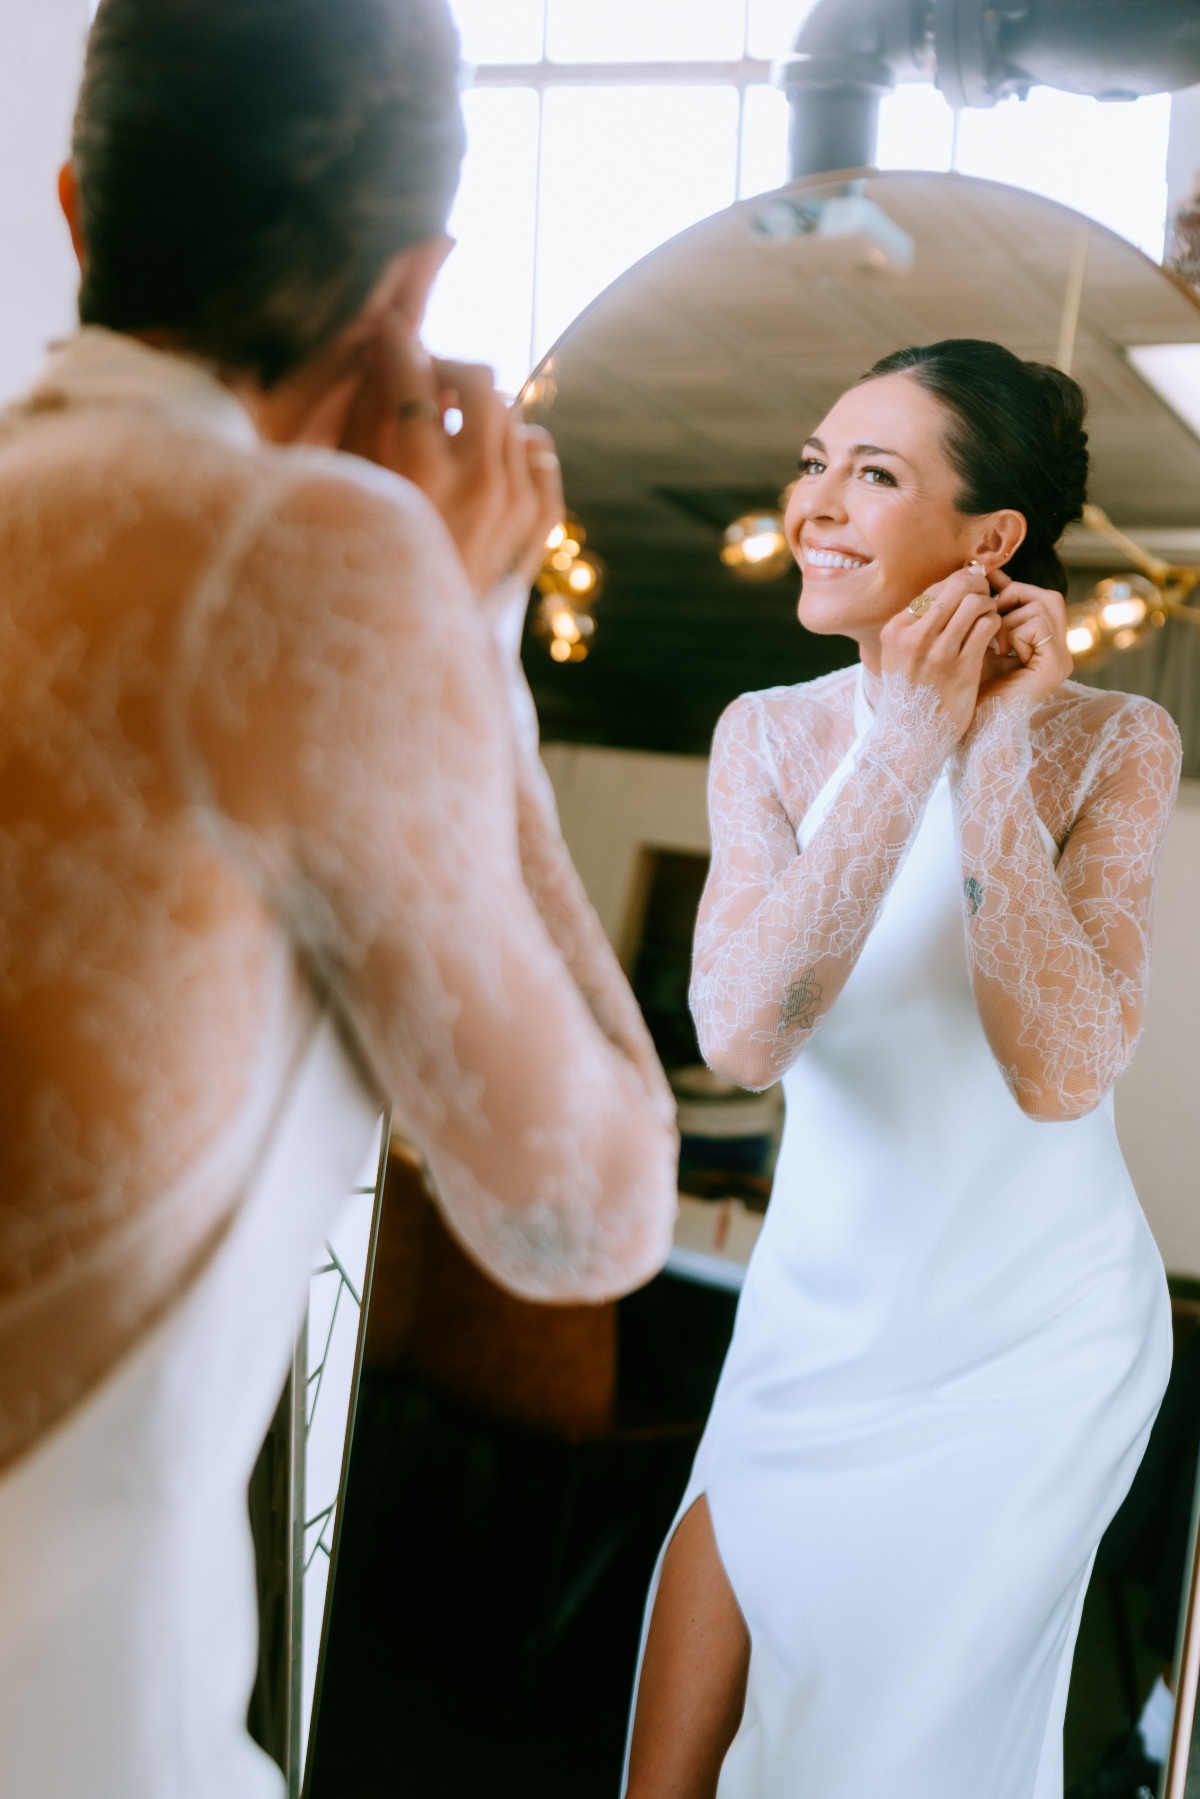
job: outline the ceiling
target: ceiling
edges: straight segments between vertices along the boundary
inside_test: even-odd
[[[721,531],[740,511],[773,499],[794,474],[799,446],[839,393],[883,354],[905,345],[958,335],[994,338],[1024,357],[1055,360],[1083,229],[1089,234],[1072,369],[1089,394],[1093,498],[1128,528],[1146,527],[1184,545],[1200,525],[1200,443],[1140,380],[1121,353],[1125,344],[1200,340],[1200,308],[1187,290],[1123,239],[1063,207],[1015,188],[953,175],[888,173],[866,176],[860,189],[914,244],[908,271],[868,266],[876,245],[870,237],[777,236],[780,198],[798,203],[847,191],[820,177],[738,204],[667,243],[620,279],[581,316],[545,363],[547,402],[527,412],[553,430],[563,462],[567,500],[610,570],[591,655],[583,664],[554,665],[541,641],[529,634],[524,657],[547,738],[704,754],[722,706],[746,689],[806,679],[855,658],[852,643],[809,635],[795,620],[798,574],[756,586],[736,581],[718,561]],[[1073,556],[1094,568],[1098,546],[1079,535]]]

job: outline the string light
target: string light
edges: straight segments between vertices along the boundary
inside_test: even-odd
[[[551,658],[558,663],[582,662],[588,656],[588,641],[595,633],[595,621],[589,610],[603,590],[606,571],[601,559],[585,549],[586,532],[581,522],[570,514],[547,535],[545,559],[536,581],[541,596],[534,622],[535,632],[549,639],[548,648]]]

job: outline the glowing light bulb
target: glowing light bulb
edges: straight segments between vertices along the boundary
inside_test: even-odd
[[[569,642],[574,642],[578,640],[581,634],[574,616],[570,611],[563,609],[554,614],[551,620],[552,629],[556,637],[565,639]]]
[[[582,597],[590,593],[596,584],[596,574],[594,568],[587,562],[581,560],[575,563],[567,575],[568,585],[573,593]]]
[[[1148,609],[1145,600],[1136,595],[1131,597],[1111,600],[1101,609],[1101,621],[1106,628],[1120,634],[1131,627],[1135,629],[1144,622]]]
[[[571,657],[572,645],[564,638],[556,636],[549,645],[549,652],[552,659],[559,663],[567,662]]]
[[[566,537],[566,527],[564,523],[559,523],[552,528],[545,542],[545,550],[553,551],[563,544]]]
[[[720,555],[722,562],[738,578],[750,580],[766,580],[776,578],[792,566],[793,560],[783,529],[781,515],[775,511],[742,515],[726,529]]]
[[[1074,659],[1084,659],[1095,650],[1100,640],[1100,630],[1095,618],[1087,614],[1077,614],[1073,619],[1069,618],[1069,622],[1066,639],[1068,651]]]

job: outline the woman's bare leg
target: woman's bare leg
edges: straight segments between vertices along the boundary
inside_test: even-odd
[[[718,1554],[706,1497],[701,1496],[689,1509],[671,1539],[664,1560],[643,1658],[632,1736],[627,1799],[714,1799],[722,1761],[739,1725],[744,1705],[750,1648],[748,1631]]]

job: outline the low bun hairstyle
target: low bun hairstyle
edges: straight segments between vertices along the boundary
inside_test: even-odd
[[[1022,360],[998,343],[972,339],[954,339],[898,351],[878,361],[863,379],[909,372],[950,414],[945,449],[963,484],[957,504],[969,515],[1011,508],[1025,516],[1028,534],[1004,570],[1014,579],[1067,593],[1067,573],[1055,548],[1066,526],[1080,518],[1086,497],[1089,462],[1085,426],[1086,398],[1078,382],[1051,365]]]
[[[396,251],[443,230],[457,183],[463,148],[457,37],[444,0],[101,0],[90,37],[71,145],[87,252],[80,293],[80,320],[121,331],[168,330],[186,347],[224,367],[251,371],[268,387],[332,338],[353,318]]]

